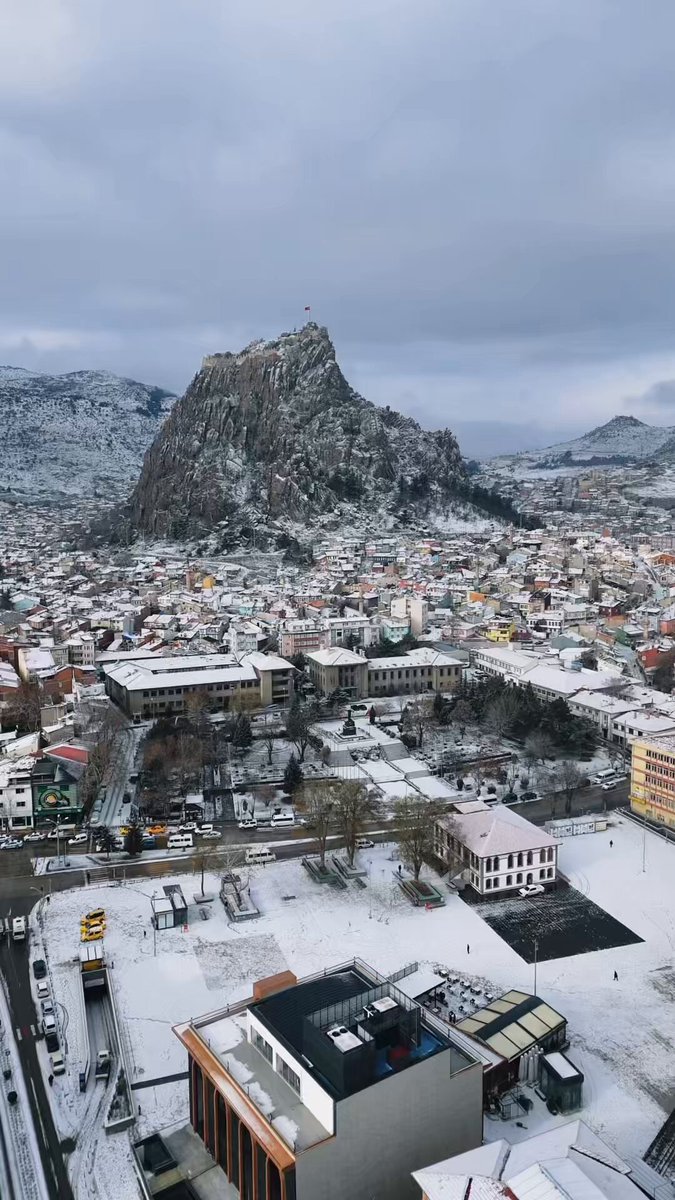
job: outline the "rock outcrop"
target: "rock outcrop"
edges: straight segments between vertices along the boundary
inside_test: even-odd
[[[253,343],[240,352],[209,355],[181,400],[177,402],[146,455],[140,478],[131,499],[131,520],[136,529],[162,536],[185,537],[221,527],[231,537],[246,536],[253,529],[286,530],[294,535],[321,515],[361,519],[383,515],[394,520],[404,512],[451,512],[457,490],[466,487],[466,474],[457,443],[451,431],[426,432],[413,419],[366,401],[350,387],[339,368],[327,330],[310,322],[300,332],[284,334],[275,341]]]

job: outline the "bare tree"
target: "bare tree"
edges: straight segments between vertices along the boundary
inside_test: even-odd
[[[84,735],[85,739],[91,746],[86,767],[80,781],[80,792],[85,810],[88,811],[95,800],[101,787],[119,752],[125,727],[124,719],[117,709],[110,707],[106,711],[95,730],[92,723]]]
[[[573,799],[581,788],[583,776],[576,763],[568,758],[560,762],[556,769],[556,779],[560,790],[563,794],[565,799],[565,815],[569,816],[571,812]]]
[[[417,696],[409,701],[402,715],[402,725],[412,730],[415,735],[418,748],[423,747],[424,736],[434,721],[433,704],[433,699],[427,696]]]
[[[275,740],[272,732],[266,730],[262,740],[266,751],[268,765],[272,766],[275,744]]]
[[[492,702],[487,709],[485,716],[485,726],[501,738],[508,734],[512,728],[520,709],[519,702],[514,688],[506,687]]]
[[[205,872],[209,870],[218,875],[233,875],[237,869],[243,867],[245,860],[245,850],[241,847],[233,844],[209,849],[203,843],[192,857],[193,870],[195,874],[200,874],[200,895],[204,895]]]
[[[318,718],[319,714],[318,706],[313,703],[302,703],[296,693],[286,720],[286,733],[288,738],[297,748],[300,763],[304,762],[305,753],[311,734],[311,728]]]
[[[323,780],[304,786],[303,795],[310,826],[313,830],[322,869],[325,865],[325,855],[331,822],[334,818],[336,809],[336,796],[339,786],[336,780]]]
[[[39,684],[35,682],[22,682],[18,688],[3,716],[3,723],[6,728],[14,727],[21,733],[33,733],[41,728],[41,693]]]
[[[459,698],[453,707],[450,714],[450,719],[459,729],[462,734],[466,726],[476,721],[475,714],[472,705],[464,699]]]
[[[186,731],[181,731],[176,738],[173,749],[173,766],[176,776],[180,796],[184,800],[188,790],[198,782],[203,760],[202,748],[198,738]]]
[[[337,827],[344,841],[349,864],[353,867],[357,839],[367,818],[373,815],[376,810],[375,805],[365,786],[357,781],[344,781],[335,788],[335,818]]]
[[[425,860],[431,857],[434,851],[434,826],[439,813],[438,808],[432,803],[419,796],[409,796],[395,803],[395,820],[398,837],[398,844],[400,855],[404,863],[412,870],[415,880],[419,879],[420,872]]]
[[[554,744],[551,738],[547,733],[540,731],[533,731],[526,739],[524,745],[524,754],[527,761],[531,764],[542,763],[555,756],[555,749]]]

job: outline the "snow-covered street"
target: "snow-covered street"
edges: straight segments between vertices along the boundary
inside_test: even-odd
[[[410,962],[439,965],[487,981],[494,993],[514,988],[533,991],[534,971],[465,902],[449,893],[445,908],[433,911],[412,908],[391,877],[398,859],[394,846],[378,846],[361,854],[369,869],[369,887],[336,892],[313,883],[298,859],[250,870],[252,895],[263,916],[258,920],[232,926],[217,895],[219,881],[207,875],[206,888],[214,893],[209,919],[203,919],[192,898],[200,889],[199,875],[176,876],[190,905],[188,927],[157,931],[155,955],[150,916],[154,880],[102,886],[54,895],[45,913],[45,931],[56,992],[72,971],[79,951],[79,916],[86,908],[105,907],[109,921],[104,945],[135,1085],[185,1071],[185,1055],[170,1026],[250,994],[254,980],[289,967],[298,977],[358,956],[387,974]],[[675,882],[673,847],[648,832],[643,872],[643,832],[636,825],[616,817],[607,832],[569,838],[561,848],[561,868],[572,884],[645,940],[640,943],[537,964],[537,992],[569,1021],[570,1056],[585,1074],[584,1115],[590,1126],[623,1154],[643,1154],[674,1103],[675,1019]],[[180,1081],[139,1087],[133,1094],[141,1107],[136,1129],[140,1135],[187,1117],[187,1082]],[[77,1092],[78,1063],[71,1058],[67,1076],[54,1087],[54,1102],[67,1101],[67,1125],[78,1121],[86,1099]],[[77,1046],[77,1035],[70,1025],[69,1040]],[[77,1017],[68,998],[72,1021]]]

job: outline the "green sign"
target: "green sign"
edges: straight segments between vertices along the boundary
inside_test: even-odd
[[[53,813],[60,813],[66,810],[77,809],[77,800],[75,796],[71,796],[68,791],[53,785],[49,785],[38,788],[37,811],[44,814]]]

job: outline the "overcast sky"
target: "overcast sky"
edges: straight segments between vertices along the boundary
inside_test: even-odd
[[[208,0],[7,0],[0,11],[0,362],[54,372],[97,366],[182,391],[206,352],[231,349],[302,323],[304,304],[331,330],[345,374],[368,398],[410,412],[426,427],[450,426],[468,454],[545,444],[626,411],[660,424],[675,424],[675,8],[670,0]]]

